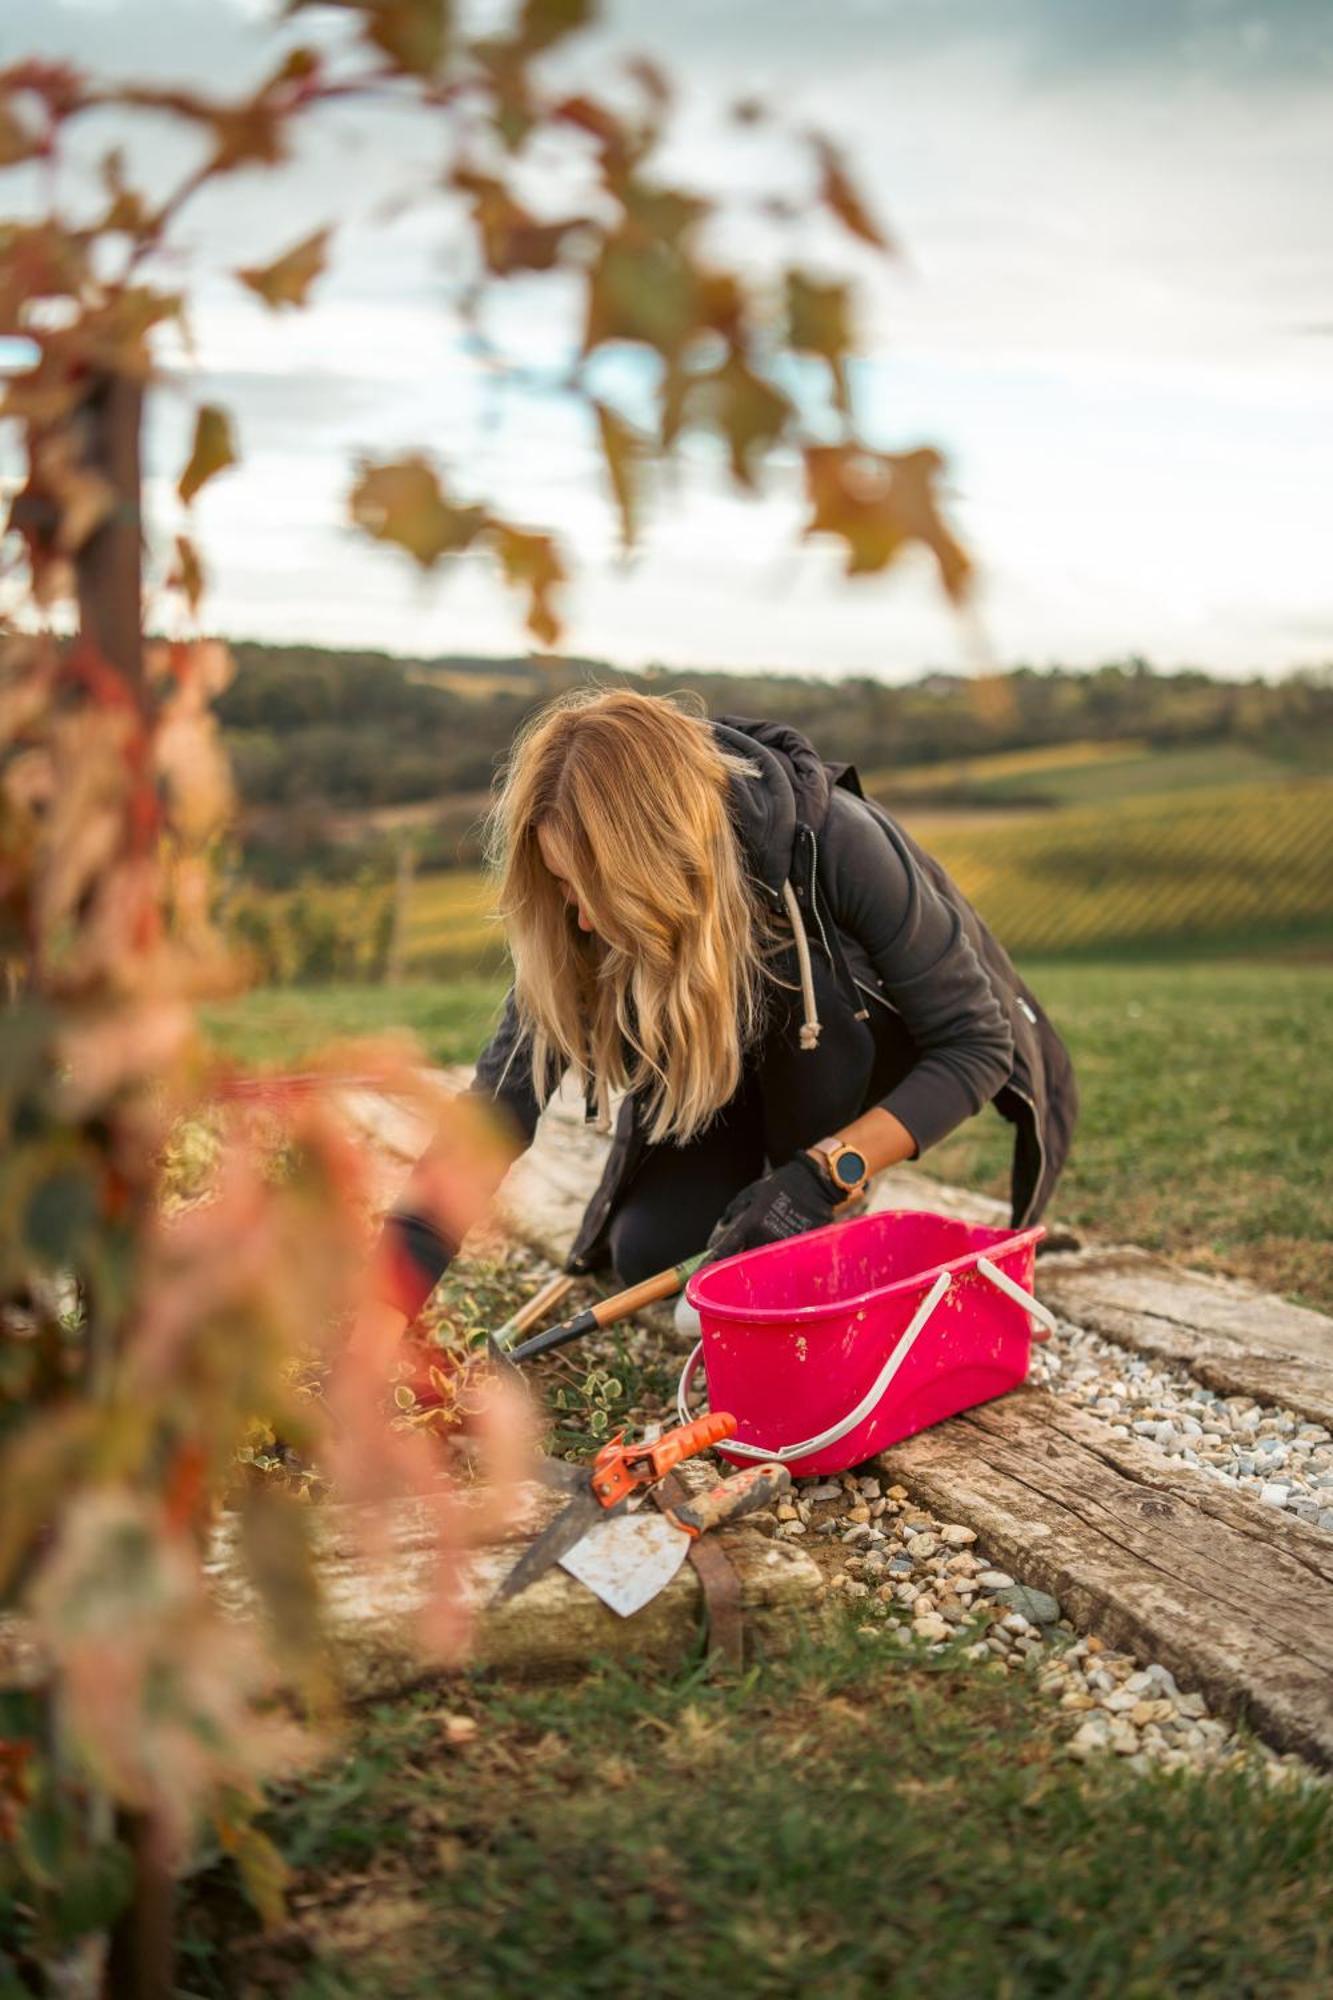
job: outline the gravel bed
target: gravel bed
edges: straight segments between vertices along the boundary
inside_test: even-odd
[[[1249,1767],[1276,1781],[1325,1782],[1301,1757],[1279,1754],[1211,1714],[1202,1692],[1180,1688],[1169,1671],[1077,1633],[1054,1599],[989,1562],[971,1527],[938,1519],[911,1500],[906,1487],[850,1472],[837,1478],[800,1482],[772,1514],[753,1517],[760,1530],[808,1547],[826,1574],[828,1592],[862,1608],[866,1629],[882,1633],[887,1643],[941,1652],[954,1645],[982,1671],[1027,1673],[1059,1710],[1072,1759],[1117,1754],[1134,1770]],[[1182,1367],[1136,1354],[1063,1319],[1048,1343],[1033,1346],[1031,1379],[1127,1435],[1325,1529],[1333,1530],[1333,1439],[1327,1430],[1275,1407],[1205,1390]],[[616,1338],[637,1365],[660,1366],[666,1314],[620,1329]],[[580,1342],[544,1386],[548,1394],[567,1365],[572,1378],[612,1362],[614,1342],[606,1335]],[[639,1391],[630,1421],[674,1420],[662,1398]],[[521,1253],[525,1291],[548,1275],[540,1259]]]
[[[1141,1356],[1063,1319],[1048,1343],[1033,1346],[1030,1379],[1098,1417],[1116,1435],[1133,1437],[1254,1497],[1261,1504],[1280,1508],[1325,1530],[1333,1531],[1333,1436],[1325,1427],[1244,1395],[1222,1396],[1201,1387],[1182,1365]]]
[[[755,1522],[773,1536],[806,1543],[832,1571],[828,1593],[864,1608],[867,1631],[881,1631],[887,1642],[939,1652],[962,1641],[962,1656],[991,1672],[1026,1672],[1057,1706],[1068,1733],[1067,1754],[1080,1761],[1103,1753],[1119,1755],[1135,1770],[1249,1767],[1278,1782],[1322,1782],[1300,1756],[1279,1754],[1212,1715],[1202,1693],[1181,1689],[1168,1669],[1108,1647],[1094,1635],[1079,1637],[1050,1594],[1024,1587],[1012,1574],[989,1562],[974,1530],[964,1524],[944,1522],[911,1501],[907,1489],[872,1476],[845,1475],[835,1479],[798,1482],[789,1499]]]

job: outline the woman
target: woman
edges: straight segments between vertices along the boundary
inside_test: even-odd
[[[1068,1052],[1005,953],[943,869],[861,791],[853,768],[824,763],[804,736],[786,726],[729,717],[711,723],[669,698],[592,690],[551,704],[519,736],[493,820],[500,907],[514,963],[513,985],[472,1084],[508,1124],[518,1151],[531,1142],[543,1102],[567,1071],[580,1080],[591,1117],[606,1118],[611,1092],[624,1091],[609,1160],[567,1261],[575,1272],[610,1266],[628,1285],[709,1246],[722,1255],[824,1224],[882,1168],[920,1155],[992,1100],[1015,1129],[1011,1198],[1015,1225],[1038,1219],[1068,1152],[1078,1099]],[[386,1313],[412,1317],[456,1250],[414,1202],[412,1184],[385,1226]]]

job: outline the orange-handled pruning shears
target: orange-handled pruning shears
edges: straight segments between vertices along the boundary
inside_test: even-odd
[[[560,1461],[547,1461],[543,1476],[573,1493],[569,1503],[523,1555],[492,1596],[493,1605],[510,1600],[563,1558],[595,1524],[621,1512],[632,1494],[645,1491],[677,1465],[729,1437],[737,1428],[735,1416],[717,1411],[669,1431],[655,1441],[626,1446],[622,1433],[599,1449],[591,1467],[574,1467]]]

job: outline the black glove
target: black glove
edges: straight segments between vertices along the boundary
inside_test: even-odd
[[[793,1236],[830,1223],[844,1198],[833,1187],[824,1171],[807,1152],[800,1151],[788,1162],[746,1187],[728,1204],[708,1240],[710,1261]]]

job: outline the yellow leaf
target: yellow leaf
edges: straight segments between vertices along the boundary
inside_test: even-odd
[[[526,621],[528,628],[543,646],[553,647],[559,637],[561,626],[550,601],[552,591],[567,579],[554,539],[546,535],[514,528],[504,523],[494,523],[493,527],[496,546],[507,581],[529,592],[529,606]]]
[[[759,458],[781,437],[792,415],[791,401],[764,378],[754,372],[740,353],[733,352],[720,368],[686,384],[683,407],[687,420],[714,428],[727,440],[733,474],[742,485],[753,486]]]
[[[281,1922],[286,1913],[285,1896],[291,1877],[291,1869],[271,1839],[252,1823],[218,1822],[217,1827],[220,1844],[234,1858],[246,1896],[266,1929],[272,1929]]]
[[[639,486],[643,453],[643,441],[616,411],[599,401],[595,405],[602,451],[621,523],[622,546],[628,550],[636,540],[638,523]]]
[[[376,465],[364,462],[349,502],[353,521],[376,538],[394,543],[406,550],[422,568],[430,568],[444,556],[467,549],[488,521],[482,507],[456,505],[445,495],[438,475],[425,459],[414,454],[402,460]]]
[[[305,305],[311,283],[326,269],[328,243],[331,232],[326,227],[305,239],[267,267],[245,267],[237,271],[236,276],[274,310]]]
[[[312,5],[331,6],[362,16],[362,39],[382,51],[400,71],[427,77],[438,73],[447,54],[452,24],[452,0],[290,0],[286,12],[293,15]]]
[[[676,243],[666,240],[660,228],[629,227],[606,240],[589,276],[584,337],[585,354],[607,341],[622,340],[641,342],[669,359],[679,353],[699,322],[698,273]],[[669,212],[652,220],[674,226],[676,218]]]
[[[186,599],[192,614],[196,614],[204,592],[205,582],[203,567],[196,545],[189,537],[179,535],[175,538],[176,560],[168,579],[168,588],[179,589]]]
[[[838,406],[845,410],[848,400],[844,361],[854,346],[851,288],[841,283],[820,284],[798,269],[791,269],[786,277],[787,341],[794,352],[816,354],[827,361],[832,372]]]
[[[590,23],[599,11],[598,0],[524,0],[517,31],[517,39],[524,50],[535,51],[547,48]]]
[[[855,446],[809,447],[805,453],[807,492],[812,507],[804,534],[831,533],[846,543],[848,575],[883,571],[909,543],[918,542],[934,553],[947,594],[957,602],[966,594],[972,563],[940,515],[934,487],[943,464],[939,454],[927,448],[900,455],[874,453]]]
[[[215,405],[203,405],[197,412],[195,432],[190,459],[180,478],[178,489],[181,500],[188,505],[206,482],[218,473],[237,462],[229,417],[226,411]]]

